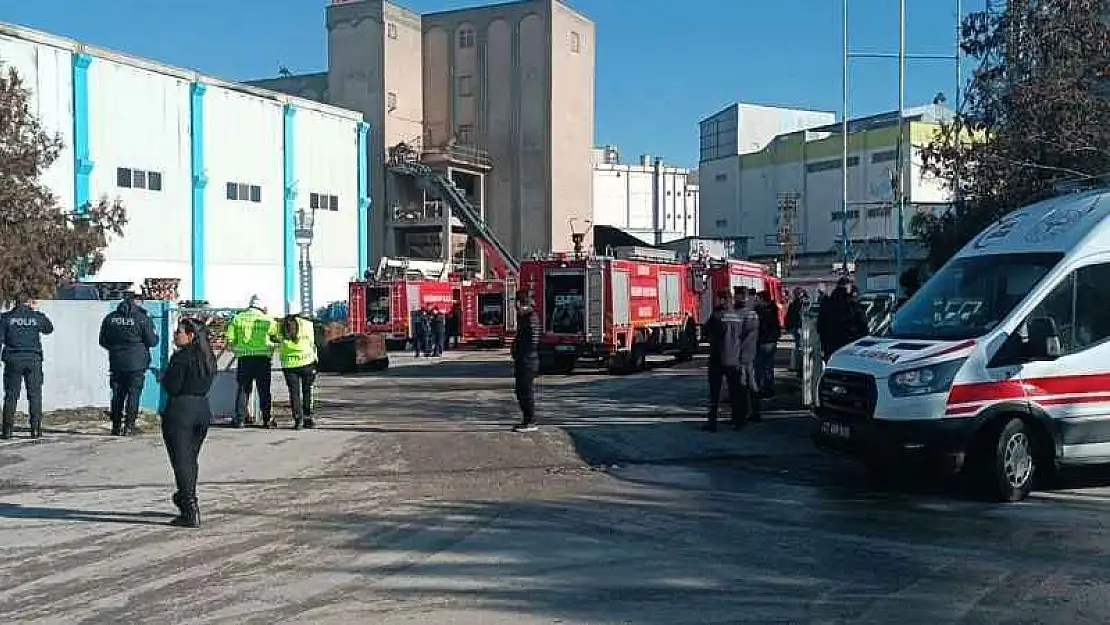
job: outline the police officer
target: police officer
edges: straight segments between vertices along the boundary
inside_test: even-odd
[[[513,428],[515,432],[532,432],[537,430],[534,383],[539,369],[538,347],[541,330],[541,326],[531,291],[521,289],[516,296],[517,331],[511,348],[514,370],[515,393],[522,413],[522,421]]]
[[[146,373],[151,361],[149,350],[158,344],[158,339],[148,315],[139,302],[135,294],[127,293],[116,309],[104,317],[99,334],[99,345],[108,351],[110,376],[112,436],[131,436],[137,434],[136,421]]]
[[[3,417],[1,438],[8,439],[12,437],[15,410],[20,396],[21,384],[26,386],[29,409],[31,438],[41,438],[43,373],[42,369],[43,351],[40,336],[51,334],[55,328],[47,316],[37,310],[37,302],[28,296],[15,308],[0,316],[0,345],[3,349],[2,358],[4,365],[3,381],[4,385]]]
[[[258,296],[254,294],[249,301],[247,309],[235,315],[227,328],[226,341],[237,358],[237,395],[233,425],[237,428],[252,424],[254,419],[247,415],[252,389],[257,386],[263,428],[277,427],[272,418],[271,374],[274,345],[269,341],[277,322],[267,314],[267,309]]]

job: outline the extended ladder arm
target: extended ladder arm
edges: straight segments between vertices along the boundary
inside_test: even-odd
[[[492,261],[495,274],[502,279],[519,273],[520,265],[508,249],[498,239],[460,189],[444,175],[421,163],[409,160],[391,163],[391,169],[398,173],[414,176],[426,182],[430,191],[451,206],[454,215],[458,217],[470,235],[476,238],[486,254]]]

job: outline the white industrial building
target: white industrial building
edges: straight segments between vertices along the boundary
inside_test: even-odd
[[[366,127],[360,114],[304,99],[228,82],[15,26],[0,24],[0,62],[17,70],[31,94],[31,106],[48,132],[59,133],[66,147],[45,177],[62,210],[83,210],[101,197],[122,199],[129,220],[123,236],[110,242],[103,268],[89,280],[141,283],[144,278],[179,278],[181,298],[207,300],[214,306],[242,306],[253,293],[262,297],[274,312],[298,310],[300,264],[295,238],[298,210],[315,215],[311,256],[314,306],[347,298],[348,282],[367,265]]]
[[[897,112],[850,120],[847,186],[849,207],[845,216],[842,194],[842,127],[827,113],[823,124],[811,124],[822,117],[801,118],[802,126],[767,137],[757,149],[733,150],[731,136],[737,132],[729,128],[728,149],[719,150],[721,132],[712,117],[702,122],[701,135],[702,236],[733,240],[743,256],[764,260],[779,260],[786,252],[782,243],[787,229],[793,242],[794,272],[828,273],[843,256],[843,230],[847,221],[849,255],[861,284],[872,290],[887,290],[896,286],[893,240],[898,236],[890,174],[896,170],[899,126]],[[909,223],[915,213],[948,205],[951,196],[943,182],[923,173],[919,150],[930,142],[941,122],[951,118],[952,112],[938,105],[907,109],[904,120],[907,149],[906,156],[905,238],[910,240]],[[910,244],[904,248],[907,259],[921,255],[920,247]],[[753,134],[742,115],[739,120],[740,135]]]
[[[594,224],[617,228],[651,245],[657,245],[698,234],[699,214],[699,189],[696,171],[663,164],[662,159],[643,154],[637,164],[622,164],[617,148],[610,146],[593,149],[593,206]]]

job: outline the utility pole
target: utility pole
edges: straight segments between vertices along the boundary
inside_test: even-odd
[[[795,221],[800,194],[796,192],[783,192],[778,195],[779,224],[778,235],[778,241],[782,250],[782,277],[788,277],[796,261],[797,242]]]
[[[842,206],[841,215],[842,223],[841,234],[842,238],[841,271],[842,275],[847,276],[850,253],[850,246],[848,221],[849,209],[848,186],[848,156],[849,134],[849,15],[848,7],[850,0],[843,0],[843,63],[842,86],[842,159],[841,163],[842,183]]]
[[[897,238],[895,250],[895,279],[900,296],[904,257],[905,196],[906,192],[905,175],[906,163],[911,157],[907,150],[905,132],[906,127],[905,114],[905,73],[906,51],[906,0],[900,0],[899,13],[900,34],[898,59],[899,64],[898,83],[898,115],[897,182],[896,197]]]

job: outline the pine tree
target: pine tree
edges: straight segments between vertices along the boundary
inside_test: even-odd
[[[928,247],[930,264],[936,269],[986,226],[1010,211],[1057,194],[1065,184],[1110,182],[1110,4],[1105,0],[1009,0],[1003,10],[971,13],[962,24],[962,51],[979,63],[969,82],[967,97],[953,123],[945,125],[922,154],[926,171],[958,184],[953,189],[956,202],[944,215],[916,215],[912,228]]]
[[[12,302],[25,297],[51,297],[58,287],[71,283],[80,276],[94,274],[104,263],[103,251],[110,235],[120,236],[127,219],[120,201],[110,202],[105,198],[76,212],[63,211],[58,204],[58,199],[41,180],[42,175],[58,157],[63,144],[59,136],[48,134],[30,109],[30,95],[17,71],[9,67],[5,71],[0,67],[0,302]]]

